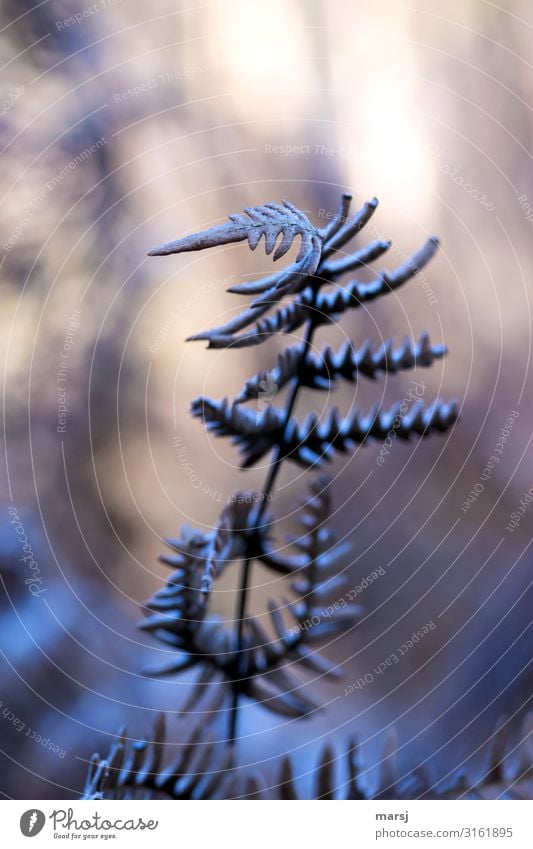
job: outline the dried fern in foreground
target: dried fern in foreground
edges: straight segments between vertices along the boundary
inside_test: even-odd
[[[351,254],[339,254],[362,229],[378,207],[375,198],[349,218],[351,196],[344,194],[334,219],[325,228],[316,228],[305,214],[286,201],[251,208],[201,233],[179,238],[150,252],[155,257],[246,241],[253,251],[263,239],[265,250],[277,262],[299,238],[300,246],[293,263],[266,278],[233,286],[230,291],[253,299],[245,310],[222,326],[194,335],[191,340],[206,340],[211,348],[246,347],[263,343],[276,333],[302,330],[302,341],[281,353],[275,366],[250,378],[234,401],[198,398],[190,410],[214,436],[229,437],[240,451],[244,468],[270,455],[267,477],[261,491],[235,494],[210,533],[184,527],[179,537],[167,541],[171,551],[160,559],[172,570],[166,584],[146,603],[141,627],[166,646],[171,659],[151,674],[168,676],[198,667],[198,678],[181,712],[199,711],[214,691],[217,710],[229,703],[228,751],[237,745],[239,710],[244,698],[293,721],[308,716],[320,708],[305,682],[306,676],[336,678],[342,671],[319,650],[322,643],[355,631],[361,608],[345,601],[345,545],[338,545],[329,526],[331,499],[328,480],[321,476],[311,483],[299,515],[300,531],[281,549],[274,539],[275,517],[266,512],[282,464],[286,459],[312,471],[357,445],[385,439],[392,431],[403,441],[449,430],[458,416],[457,404],[436,400],[426,406],[416,401],[409,410],[398,404],[389,409],[354,410],[344,417],[336,407],[300,422],[293,415],[300,390],[328,391],[343,380],[351,384],[430,365],[446,353],[444,346],[432,344],[426,332],[416,341],[407,338],[397,347],[391,339],[376,348],[369,342],[344,344],[337,353],[327,346],[320,356],[310,350],[318,327],[337,322],[342,314],[396,290],[414,277],[436,252],[439,240],[432,238],[393,271],[378,271],[369,283],[354,278],[341,283],[341,278],[373,263],[387,251],[391,243],[377,240]],[[89,781],[95,792],[140,790],[131,756],[124,766],[125,740],[115,747],[112,765],[96,762]],[[288,595],[280,600],[270,599],[267,612],[252,616],[247,608],[253,563],[258,562],[286,579]],[[234,627],[227,627],[210,610],[213,586],[224,570],[237,563],[241,564]],[[183,799],[177,778],[188,764],[175,766],[168,779],[158,780],[158,769],[143,770],[154,776],[148,791]],[[283,407],[268,404],[261,414],[244,406],[260,398],[265,385],[287,390]],[[333,798],[332,774],[325,749],[319,771],[323,798]],[[294,795],[289,762],[284,763],[280,780],[281,795]],[[249,791],[239,796],[261,796],[260,781],[251,777]],[[231,796],[241,780],[238,775],[226,792]],[[157,742],[148,750],[159,757],[161,745]]]
[[[153,740],[127,741],[125,730],[120,732],[106,759],[102,760],[95,754],[89,768],[83,795],[87,799],[213,799],[227,781],[232,772],[232,752],[227,749],[221,752],[209,738],[209,723],[198,725],[190,733],[188,739],[178,750],[177,754],[171,761],[165,753],[166,739],[165,717],[161,713],[154,722]]]
[[[274,779],[267,782],[253,772],[233,769],[232,750],[206,742],[206,731],[197,726],[183,743],[183,748],[174,760],[165,757],[165,718],[160,714],[154,725],[153,741],[127,742],[124,731],[120,733],[105,761],[94,755],[89,769],[83,798],[88,799],[256,799],[300,800],[305,798],[290,757],[283,758]],[[463,773],[453,774],[444,790],[438,791],[428,771],[422,766],[407,775],[400,775],[396,760],[396,742],[394,732],[385,742],[380,762],[379,785],[370,790],[364,778],[365,766],[356,740],[349,742],[344,753],[337,754],[329,744],[323,745],[313,772],[310,798],[319,800],[484,799],[530,800],[533,796],[533,772],[532,739],[533,713],[525,717],[518,743],[511,747],[508,741],[505,721],[501,722],[483,751],[484,768],[481,776],[471,780]]]

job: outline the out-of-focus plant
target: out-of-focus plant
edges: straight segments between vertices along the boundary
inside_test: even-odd
[[[176,651],[174,658],[153,674],[169,676],[198,666],[199,676],[181,712],[188,713],[206,704],[213,688],[208,714],[215,715],[230,697],[227,741],[232,760],[239,743],[239,709],[247,698],[282,716],[300,720],[320,707],[294,674],[295,669],[335,679],[342,671],[315,648],[326,640],[354,630],[360,613],[360,606],[347,602],[342,562],[347,546],[336,543],[330,526],[331,484],[322,476],[314,479],[299,514],[300,532],[281,550],[274,540],[275,522],[267,509],[282,464],[287,461],[309,470],[318,470],[337,453],[393,435],[405,440],[445,431],[457,420],[457,405],[436,400],[428,406],[418,400],[407,410],[402,402],[386,410],[378,405],[366,414],[354,409],[345,417],[333,406],[324,415],[312,414],[301,424],[292,416],[301,390],[329,391],[338,381],[371,380],[417,366],[427,367],[446,353],[443,345],[432,345],[426,333],[417,341],[406,339],[396,348],[390,339],[376,349],[368,340],[359,347],[347,342],[337,353],[327,346],[319,356],[312,349],[313,336],[319,326],[336,323],[342,314],[398,289],[432,259],[439,242],[433,237],[394,271],[380,271],[369,283],[356,279],[340,285],[338,281],[346,274],[366,267],[385,253],[391,243],[377,240],[348,255],[339,255],[351,239],[359,233],[378,207],[375,198],[350,217],[351,195],[344,194],[335,217],[323,228],[316,228],[305,214],[287,202],[252,207],[209,230],[169,242],[149,253],[157,256],[193,251],[246,240],[253,251],[264,238],[265,251],[276,260],[284,256],[299,238],[300,246],[294,262],[266,278],[233,286],[230,291],[254,298],[246,310],[226,324],[190,338],[207,341],[210,348],[243,348],[260,344],[276,333],[303,330],[303,341],[279,354],[277,365],[250,378],[234,401],[199,398],[192,403],[192,411],[214,435],[230,437],[240,450],[244,469],[271,455],[263,490],[237,493],[223,511],[210,533],[183,527],[179,538],[167,540],[172,551],[161,559],[173,570],[165,586],[147,602],[142,629]],[[159,774],[162,728],[160,724],[148,761],[138,747],[124,766],[122,741],[109,762],[99,762],[89,779],[88,795],[105,792],[105,787],[146,789],[150,793],[173,787],[178,798],[189,764],[186,752],[163,781]],[[291,597],[268,602],[269,631],[248,609],[252,569],[256,561],[287,579]],[[234,625],[230,628],[210,611],[213,587],[222,573],[241,564]],[[316,794],[322,798],[334,797],[331,751],[323,750]],[[265,386],[289,389],[283,408],[264,402]],[[205,795],[205,771],[211,755],[208,748],[207,761],[186,793]],[[284,762],[280,784],[286,796],[295,795],[289,761]],[[359,795],[352,746],[348,746],[352,798]],[[260,411],[244,406],[259,399],[264,405]],[[255,795],[255,789],[247,787],[244,795]]]

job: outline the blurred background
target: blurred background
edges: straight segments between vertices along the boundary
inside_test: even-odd
[[[425,762],[442,786],[459,769],[474,777],[483,771],[483,750],[497,723],[505,722],[516,743],[531,700],[531,526],[533,507],[523,499],[533,484],[531,453],[530,299],[533,258],[532,74],[533,9],[527,1],[352,0],[228,1],[191,6],[166,0],[98,0],[94,3],[4,1],[0,14],[1,342],[4,363],[1,544],[2,606],[0,613],[0,792],[7,798],[65,798],[79,795],[87,760],[95,749],[105,752],[118,726],[126,722],[132,736],[148,734],[156,710],[178,711],[193,677],[151,682],[141,671],[164,656],[160,646],[136,629],[141,604],[168,574],[156,559],[183,522],[209,529],[235,489],[261,487],[265,469],[241,472],[232,446],[208,436],[187,410],[199,394],[233,395],[254,371],[273,365],[286,337],[243,351],[209,351],[185,337],[226,320],[243,302],[225,290],[245,276],[272,271],[271,258],[237,245],[197,254],[148,259],[145,252],[161,242],[210,226],[244,207],[287,198],[323,227],[344,190],[352,190],[357,206],[376,194],[381,205],[358,243],[388,237],[394,242],[382,265],[393,268],[435,232],[442,248],[428,267],[401,291],[344,317],[340,327],[320,330],[317,345],[429,332],[451,352],[431,369],[356,388],[356,406],[403,399],[414,379],[423,381],[425,397],[458,398],[463,416],[450,435],[396,446],[380,468],[375,445],[333,462],[336,529],[354,543],[349,573],[354,586],[381,566],[382,573],[357,598],[366,609],[362,623],[325,652],[346,664],[346,682],[321,688],[328,709],[305,723],[284,723],[259,707],[245,706],[239,760],[270,770],[280,752],[293,751],[303,782],[325,736],[336,745],[357,734],[365,760],[364,784],[375,786],[385,736],[396,728],[402,774]],[[282,473],[272,507],[287,532],[306,480],[289,469]],[[383,676],[345,696],[344,687],[369,673],[429,621],[436,626]],[[257,571],[252,606],[263,610],[267,596],[283,594],[279,582]],[[232,575],[214,597],[219,614],[232,618]],[[334,399],[307,392],[297,408],[298,418]],[[334,401],[345,411],[354,401],[354,387],[338,387]],[[179,721],[168,720],[172,735],[179,740]]]

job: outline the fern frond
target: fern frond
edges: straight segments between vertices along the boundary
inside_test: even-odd
[[[305,214],[287,201],[283,201],[282,204],[270,203],[246,209],[244,214],[231,215],[228,222],[213,227],[208,230],[169,242],[151,251],[149,256],[160,256],[189,251],[195,251],[226,244],[247,240],[250,248],[254,250],[264,236],[265,250],[267,255],[273,252],[274,261],[285,255],[291,247],[297,236],[301,237],[301,245],[294,263],[274,278],[271,288],[279,293],[287,294],[294,291],[298,291],[306,285],[306,278],[315,273],[321,257],[322,238],[319,230],[313,226]]]
[[[255,500],[260,497],[260,493],[247,493],[237,492],[230,503],[222,512],[218,523],[211,536],[205,562],[202,578],[202,593],[210,593],[215,579],[220,576],[228,564],[242,559],[246,554],[247,546],[246,539],[249,523],[249,517]]]
[[[260,344],[278,332],[293,332],[309,321],[318,326],[332,322],[349,309],[358,308],[364,304],[398,289],[420,272],[436,253],[439,243],[437,237],[431,237],[422,247],[393,271],[381,271],[374,280],[367,283],[356,280],[332,291],[321,291],[315,296],[314,289],[332,282],[333,278],[340,275],[350,262],[361,263],[361,252],[341,261],[342,265],[329,266],[321,264],[316,273],[308,282],[316,281],[315,286],[309,285],[300,288],[298,297],[275,310],[272,315],[266,315],[270,308],[276,306],[281,294],[265,296],[264,302],[260,301],[222,326],[192,335],[188,341],[206,340],[209,348],[239,348]],[[263,291],[259,285],[253,284],[255,291]],[[252,328],[245,333],[237,334],[248,327]],[[249,286],[248,291],[252,291],[252,284],[244,284]],[[268,291],[272,291],[269,278]],[[238,291],[235,286],[231,291]]]
[[[391,247],[391,241],[376,240],[352,254],[334,263],[328,262],[326,258],[336,251],[335,243],[332,238],[327,235],[327,231],[321,231],[323,235],[324,246],[320,262],[316,271],[316,277],[325,282],[331,283],[343,274],[366,266],[377,259]],[[228,288],[228,292],[242,295],[263,294],[276,287],[276,274],[256,281],[247,281]],[[343,242],[345,237],[348,242],[368,221],[370,217],[369,212],[373,212],[377,206],[377,201],[365,205],[349,224],[348,230],[342,232]],[[334,236],[346,221],[345,217],[343,221],[335,219]],[[337,215],[344,215],[339,211]]]
[[[373,791],[364,787],[360,778],[363,766],[358,755],[358,748],[355,741],[349,743],[345,751],[346,769],[339,768],[343,757],[335,755],[331,746],[326,743],[320,752],[317,766],[313,773],[314,789],[311,795],[316,799],[352,799],[396,800],[423,799],[456,800],[460,799],[491,800],[506,799],[510,800],[531,799],[533,795],[533,762],[531,751],[530,728],[533,719],[531,714],[525,718],[523,729],[520,733],[522,740],[512,751],[514,763],[505,770],[503,764],[507,757],[509,749],[505,722],[501,721],[486,749],[487,768],[481,778],[469,779],[462,773],[456,773],[445,790],[438,791],[428,771],[422,765],[405,775],[401,775],[396,758],[397,741],[395,731],[391,732],[384,742],[380,764],[381,768],[378,787]],[[287,800],[295,800],[307,798],[299,793],[293,765],[290,758],[286,756],[281,763],[277,782],[270,797]]]
[[[310,794],[301,794],[292,759],[288,756],[282,758],[274,785],[266,788],[264,780],[239,769],[238,781],[232,758],[232,749],[222,750],[206,738],[205,727],[195,726],[181,745],[181,751],[175,761],[165,766],[165,735],[164,716],[157,717],[152,741],[133,742],[127,739],[124,731],[120,732],[106,759],[94,755],[88,769],[83,799],[191,799],[232,798],[298,800],[307,798],[337,800],[406,800],[413,799],[458,800],[530,800],[533,796],[533,761],[531,753],[531,736],[532,714],[525,717],[518,744],[509,745],[506,720],[501,720],[485,749],[486,766],[481,778],[469,779],[463,772],[455,773],[446,789],[439,791],[429,772],[422,765],[402,776],[396,760],[397,736],[393,730],[385,740],[382,750],[378,787],[373,791],[360,779],[367,767],[362,759],[357,741],[352,739],[338,756],[330,743],[325,743],[320,751],[313,774],[313,787]]]
[[[397,289],[414,277],[434,256],[440,243],[436,237],[431,237],[419,250],[392,272],[386,271],[380,272],[376,278],[368,283],[355,280],[332,292],[321,292],[317,299],[316,308],[321,317],[322,322],[331,320],[349,309],[358,307],[362,305]]]
[[[283,239],[278,244],[273,257],[274,261],[282,257],[290,248],[297,235],[301,235],[302,243],[296,261],[300,263],[313,248],[317,230],[303,213],[286,200],[282,204],[270,203],[245,209],[243,214],[228,215],[229,221],[212,227],[205,231],[168,242],[150,251],[148,256],[158,256],[189,251],[196,251],[220,245],[242,241],[248,239],[250,249],[254,250],[263,236],[265,240],[265,251],[267,255],[273,252],[280,235]]]
[[[289,381],[298,375],[300,370],[301,356],[299,346],[293,346],[278,355],[278,362],[277,366],[269,371],[264,370],[249,379],[235,400],[234,404],[241,404],[247,401],[258,399],[264,390],[265,385],[275,387],[276,390],[283,388]]]
[[[216,690],[214,711],[219,712],[229,691],[232,698],[228,740],[236,742],[240,698],[244,696],[283,716],[299,719],[319,709],[304,689],[306,676],[339,677],[340,667],[315,650],[318,643],[343,636],[357,624],[361,612],[347,589],[342,566],[347,547],[336,543],[329,527],[330,506],[327,481],[316,481],[300,513],[301,533],[289,540],[289,554],[279,553],[269,533],[273,522],[264,511],[284,459],[308,468],[372,440],[406,439],[448,429],[458,417],[457,403],[436,401],[425,407],[418,397],[409,409],[407,400],[385,411],[378,405],[367,416],[356,410],[343,417],[335,407],[320,417],[312,412],[302,424],[292,415],[300,388],[329,389],[339,378],[353,383],[362,376],[374,380],[380,375],[431,364],[446,352],[443,346],[432,346],[426,333],[416,342],[407,339],[396,348],[390,339],[377,347],[347,343],[337,353],[327,346],[319,356],[312,349],[314,331],[323,324],[333,323],[348,309],[357,308],[401,287],[424,267],[439,247],[434,237],[394,270],[378,272],[370,282],[355,279],[338,286],[341,277],[376,262],[391,245],[379,238],[347,255],[335,257],[368,222],[378,206],[375,198],[349,217],[351,195],[344,194],[334,220],[322,229],[315,228],[305,214],[286,202],[251,208],[216,227],[166,244],[150,253],[158,255],[191,251],[247,240],[253,250],[264,237],[266,253],[279,260],[300,236],[301,244],[295,263],[276,274],[230,287],[233,293],[256,297],[246,309],[222,325],[190,337],[207,341],[210,348],[247,347],[261,343],[278,331],[291,332],[306,327],[301,343],[279,355],[276,367],[252,376],[234,402],[197,398],[190,411],[216,436],[229,437],[241,452],[243,468],[250,466],[273,451],[259,507],[253,501],[242,509],[228,504],[211,533],[186,533],[173,543],[175,554],[164,559],[175,569],[166,587],[145,605],[148,614],[142,627],[176,651],[177,657],[162,672],[167,675],[194,666],[200,671],[183,708],[186,713],[205,703],[206,693]],[[269,600],[266,627],[259,615],[250,616],[247,605],[254,560],[289,578],[290,596]],[[230,562],[242,561],[235,628],[206,613],[213,584]],[[378,798],[387,798],[386,793],[425,793],[428,786],[420,770],[409,777],[408,787],[395,777],[395,739],[390,737],[385,743]],[[316,798],[338,799],[333,748],[323,748],[316,774]],[[283,410],[270,405],[260,415],[241,405],[260,396],[266,385],[279,389],[292,383]],[[262,798],[268,790],[261,779],[244,773],[231,778],[225,790],[228,795]],[[348,746],[347,798],[362,798],[355,743]],[[283,798],[298,798],[290,760],[283,763],[280,785]],[[176,794],[176,769],[170,769],[164,790]]]
[[[373,799],[474,799],[478,800],[501,799],[515,800],[533,797],[533,759],[531,753],[531,726],[533,715],[528,713],[519,734],[521,741],[510,749],[509,744],[508,724],[504,718],[498,720],[495,730],[485,747],[485,767],[481,777],[470,778],[463,772],[459,772],[452,776],[449,786],[445,790],[438,792],[427,771],[419,767],[407,776],[400,776],[396,760],[396,734],[391,734],[384,746],[380,782]]]
[[[275,639],[270,639],[257,617],[252,617],[249,623],[247,675],[249,679],[244,691],[270,709],[289,717],[302,717],[316,710],[317,706],[301,689],[301,683],[292,671],[300,667],[320,676],[338,678],[343,674],[338,664],[332,663],[311,647],[323,639],[339,636],[356,623],[361,613],[361,606],[352,604],[346,599],[346,580],[339,570],[347,549],[347,545],[337,545],[328,525],[331,511],[328,482],[324,477],[312,483],[310,497],[305,500],[299,519],[303,529],[302,534],[290,540],[298,552],[300,566],[296,571],[290,587],[298,597],[296,601],[284,600],[281,606],[270,598],[268,605],[271,627]]]
[[[392,338],[385,341],[374,351],[371,342],[367,340],[356,350],[352,342],[347,341],[336,354],[328,345],[320,355],[309,353],[302,365],[298,346],[293,346],[278,355],[278,365],[269,371],[263,371],[248,380],[235,401],[238,404],[259,398],[265,386],[275,386],[276,390],[282,389],[291,379],[298,377],[302,386],[320,390],[329,390],[334,382],[340,378],[354,383],[361,376],[375,380],[380,373],[390,374],[420,366],[427,367],[447,353],[447,349],[441,345],[432,346],[427,332],[423,332],[417,343],[406,337],[398,348],[394,348]]]
[[[329,223],[320,231],[324,242],[329,242],[331,239],[347,221],[353,197],[351,193],[344,192],[342,195],[337,211]]]
[[[306,290],[298,299],[282,306],[271,315],[266,316],[257,321],[256,316],[252,316],[250,310],[246,314],[246,326],[252,328],[246,333],[235,335],[233,331],[227,332],[227,327],[219,328],[217,332],[206,330],[189,337],[188,341],[205,340],[209,343],[207,348],[249,348],[256,345],[260,345],[276,333],[280,332],[289,333],[301,327],[309,317],[311,300],[310,293]],[[266,311],[266,307],[258,310],[259,314]]]
[[[138,627],[180,652],[176,659],[156,670],[151,670],[150,675],[167,675],[182,671],[205,659],[212,671],[225,668],[232,650],[231,641],[222,625],[215,619],[205,620],[213,580],[220,576],[227,566],[267,546],[267,532],[248,527],[250,516],[262,494],[253,492],[238,492],[224,509],[217,524],[210,533],[197,532],[184,525],[180,538],[167,540],[174,552],[159,559],[174,570],[165,587],[158,591],[144,606],[146,617]]]
[[[365,227],[375,212],[379,204],[378,199],[374,197],[373,199],[365,203],[361,209],[353,216],[349,220],[342,222],[341,228],[336,228],[334,233],[330,234],[324,244],[323,259],[327,259],[330,255],[344,246]]]
[[[346,273],[354,271],[360,268],[364,268],[384,254],[391,247],[391,241],[375,240],[354,253],[335,262],[324,262],[320,267],[320,274],[329,282],[335,281],[339,277]]]
[[[300,684],[292,675],[291,668],[294,664],[325,677],[340,677],[340,669],[311,648],[317,641],[340,634],[357,620],[360,610],[359,606],[341,602],[331,606],[330,601],[344,592],[345,580],[337,574],[347,546],[337,546],[328,527],[331,506],[326,481],[322,479],[311,485],[311,495],[304,503],[299,519],[303,533],[289,541],[297,553],[285,561],[272,556],[268,536],[271,517],[266,516],[262,530],[253,527],[250,518],[258,493],[246,493],[225,508],[219,522],[210,535],[196,534],[187,528],[181,538],[171,541],[176,554],[163,559],[173,567],[179,561],[181,568],[171,576],[171,583],[145,605],[150,614],[140,627],[178,651],[178,657],[154,674],[171,675],[193,666],[200,666],[200,674],[183,707],[185,713],[197,708],[211,685],[217,682],[221,704],[228,687],[239,691],[277,713],[294,717],[306,715],[318,708],[306,695],[299,692]],[[232,560],[235,555],[260,560],[279,573],[293,576],[291,588],[299,599],[283,601],[283,615],[274,600],[269,601],[269,612],[274,638],[269,637],[257,617],[251,617],[245,622],[244,635],[245,666],[240,670],[234,631],[215,618],[205,616],[205,598],[202,589],[209,563],[211,581],[219,576],[228,559]],[[192,583],[192,587],[178,583],[186,579]],[[198,619],[191,619],[191,611],[198,615]],[[218,560],[212,555],[216,548]]]
[[[154,724],[152,740],[130,741],[124,731],[120,732],[107,758],[102,759],[95,754],[90,765],[82,798],[86,800],[132,800],[171,799],[176,800],[209,799],[217,798],[233,773],[232,751],[216,746],[210,738],[208,723],[204,722],[193,729],[184,743],[178,744],[179,752],[172,762],[165,764],[165,748],[171,745],[166,742],[165,714],[159,714]]]
[[[198,629],[205,616],[207,608],[207,598],[202,589],[202,581],[210,544],[209,536],[199,532],[193,532],[185,526],[179,539],[166,540],[173,550],[173,554],[161,556],[160,560],[173,569],[165,587],[159,590],[143,607],[147,617],[139,627],[152,633],[165,643],[177,649],[185,648],[193,632]],[[178,657],[170,665],[151,674],[167,674],[171,671],[180,671],[190,665],[189,657]]]
[[[426,436],[433,431],[445,432],[456,420],[459,413],[456,402],[443,403],[438,399],[428,406],[416,401],[408,411],[403,411],[403,404],[397,404],[387,411],[383,411],[378,406],[366,416],[356,410],[343,419],[337,408],[332,408],[323,421],[312,412],[302,424],[291,418],[285,427],[283,410],[270,406],[259,416],[235,403],[231,404],[225,399],[221,402],[203,398],[193,402],[192,414],[202,419],[209,430],[218,436],[230,436],[234,444],[238,445],[243,460],[242,464],[244,468],[251,466],[275,446],[280,448],[283,457],[306,467],[331,459],[335,452],[347,452],[357,444],[365,443],[370,439],[384,440],[391,432],[404,441],[412,435]]]
[[[332,458],[335,452],[346,452],[352,450],[355,445],[365,443],[370,439],[384,440],[391,434],[395,434],[399,439],[406,440],[415,435],[420,437],[429,435],[433,431],[444,432],[456,421],[458,414],[457,402],[443,403],[438,399],[426,407],[420,402],[415,402],[407,412],[402,412],[402,404],[397,404],[386,412],[377,407],[369,414],[365,416],[356,410],[343,420],[337,408],[333,408],[322,423],[316,414],[311,414],[303,424],[287,427],[283,440],[283,449],[285,457],[305,467],[311,466]]]
[[[259,416],[225,399],[220,402],[205,398],[198,398],[191,404],[191,413],[194,417],[201,418],[210,432],[217,436],[229,436],[235,444],[238,444],[245,458],[243,465],[249,466],[256,462],[275,445],[282,441],[283,425],[284,418],[282,410],[270,406]]]

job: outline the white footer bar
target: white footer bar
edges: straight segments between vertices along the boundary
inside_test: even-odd
[[[36,848],[76,844],[97,846],[178,848],[184,846],[200,849],[211,846],[236,849],[290,849],[294,847],[332,849],[366,849],[370,847],[449,848],[502,847],[506,849],[533,849],[533,801],[444,801],[383,802],[379,801],[336,802],[212,801],[201,802],[127,801],[70,802],[60,801],[3,801],[0,810],[2,825],[1,845],[7,847],[32,846]]]

